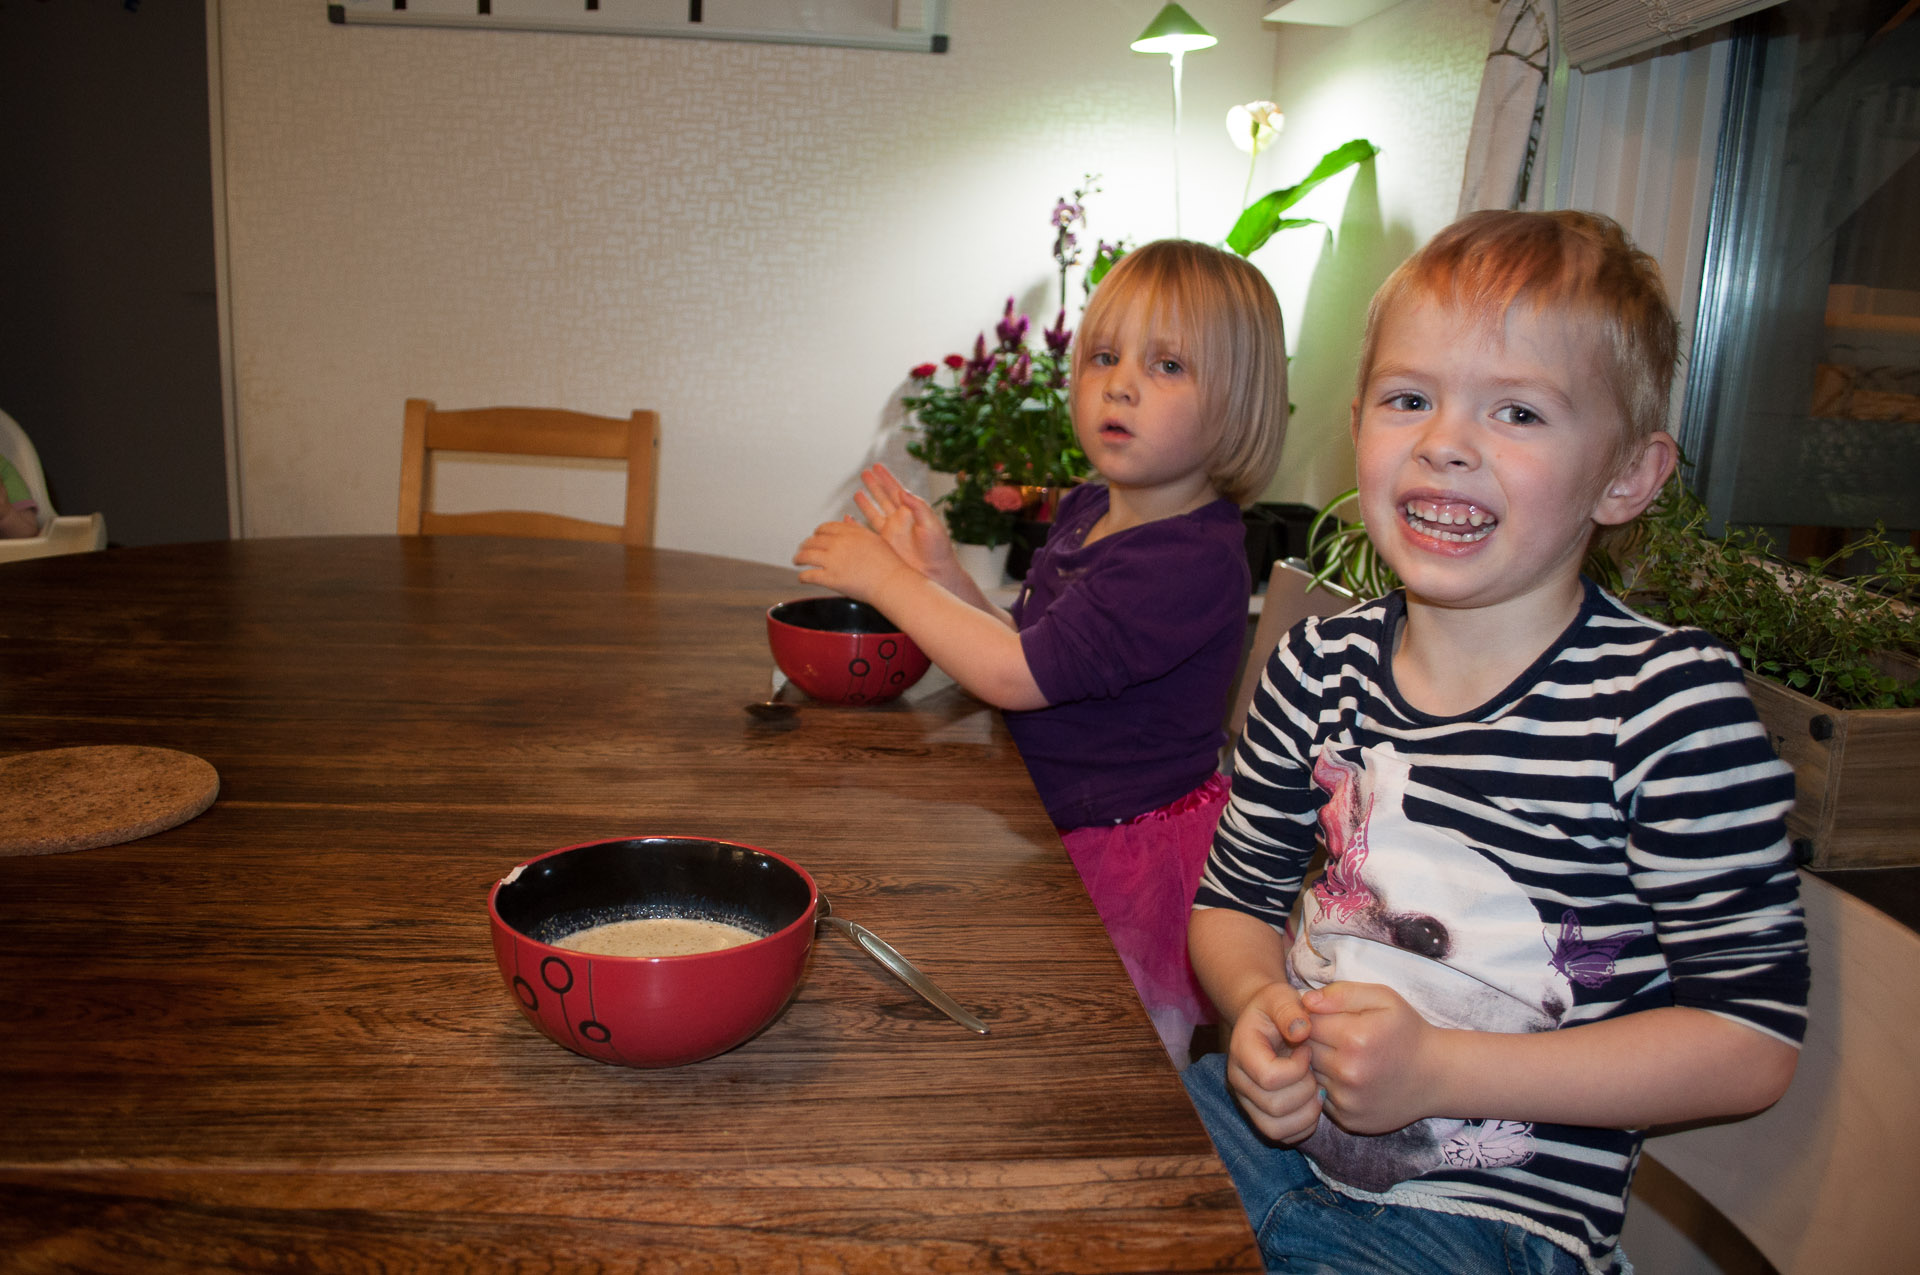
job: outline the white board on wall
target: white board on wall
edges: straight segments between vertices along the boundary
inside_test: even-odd
[[[947,51],[947,0],[330,0],[327,17],[333,24],[417,26],[735,40],[940,53]]]

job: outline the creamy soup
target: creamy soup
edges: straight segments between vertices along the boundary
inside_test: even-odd
[[[625,920],[589,927],[556,940],[555,946],[586,953],[633,957],[667,957],[711,952],[751,942],[762,936],[741,927],[713,920],[679,917],[662,917]]]

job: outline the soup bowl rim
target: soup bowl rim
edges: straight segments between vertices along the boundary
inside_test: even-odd
[[[538,948],[597,961],[640,964],[710,961],[775,941],[791,934],[799,926],[815,926],[819,905],[820,889],[812,874],[790,857],[757,845],[725,838],[671,834],[643,835],[599,838],[550,850],[519,863],[492,885],[487,904],[492,919],[518,938]],[[665,841],[698,843],[734,847],[771,858],[798,875],[808,888],[808,904],[803,913],[788,925],[745,942],[706,952],[655,956],[639,956],[585,951],[564,947],[536,938],[501,915],[497,900],[502,889],[514,884],[524,872],[544,860],[566,853],[608,845]]]

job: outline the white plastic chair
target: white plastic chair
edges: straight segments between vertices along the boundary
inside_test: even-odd
[[[1644,1154],[1719,1212],[1694,1231],[1686,1197],[1646,1171],[1637,1180],[1622,1247],[1641,1270],[1658,1273],[1734,1270],[1736,1266],[1695,1260],[1684,1244],[1665,1254],[1649,1243],[1658,1232],[1637,1233],[1636,1209],[1659,1212],[1686,1242],[1711,1240],[1712,1228],[1729,1224],[1781,1275],[1870,1274],[1913,1271],[1920,1256],[1920,1090],[1920,936],[1893,918],[1804,871],[1800,874],[1812,968],[1808,1026],[1795,1077],[1784,1098],[1752,1118],[1648,1138]]]
[[[0,411],[0,451],[21,475],[38,506],[40,533],[32,538],[0,539],[0,562],[100,550],[106,547],[105,517],[99,513],[80,516],[59,516],[52,507],[37,452],[23,429],[5,411]]]

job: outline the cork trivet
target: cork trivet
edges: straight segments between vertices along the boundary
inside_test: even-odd
[[[219,778],[214,766],[194,755],[171,749],[137,746],[88,746],[37,751],[0,758],[0,856],[47,854],[109,846],[142,838],[186,822],[206,810],[218,794]]]

